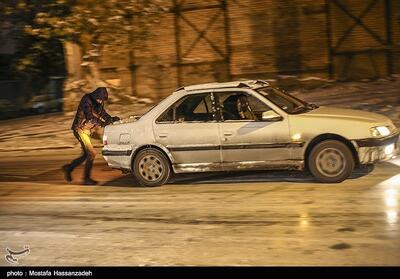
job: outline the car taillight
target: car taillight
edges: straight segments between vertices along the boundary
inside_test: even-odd
[[[103,144],[104,146],[108,145],[107,136],[105,135],[103,135]]]

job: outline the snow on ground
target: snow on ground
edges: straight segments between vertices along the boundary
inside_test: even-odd
[[[71,127],[75,112],[69,112],[67,113],[54,113],[0,121],[0,152],[12,151],[38,150],[43,149],[59,149],[80,147],[79,144],[72,134]],[[141,114],[149,109],[149,105],[141,104],[114,105],[106,106],[107,111],[113,116],[117,115],[123,118],[127,118],[131,115]],[[97,146],[101,146],[101,140],[102,130],[100,127],[94,135],[93,145]]]
[[[400,77],[392,80],[382,79],[371,82],[360,82],[338,83],[330,87],[310,90],[299,90],[291,93],[309,102],[315,103],[319,105],[341,107],[361,110],[379,113],[387,116],[394,122],[396,126],[400,128]]]
[[[315,103],[319,105],[325,105],[348,108],[359,109],[383,114],[392,119],[396,126],[400,128],[400,77],[391,80],[383,79],[371,82],[361,82],[337,83],[324,88],[308,90],[303,89],[289,92],[307,101]],[[67,113],[57,113],[33,116],[15,119],[0,121],[0,152],[52,149],[78,148],[79,144],[74,138],[70,129],[75,112],[69,112]],[[123,118],[127,118],[131,115],[140,115],[149,109],[154,104],[136,102],[128,103],[115,103],[111,104],[106,107],[108,111],[112,116],[117,115]],[[102,132],[101,128],[95,136],[94,142],[95,146],[101,147],[101,136]]]

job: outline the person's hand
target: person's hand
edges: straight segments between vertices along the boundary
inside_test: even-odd
[[[110,124],[108,121],[102,121],[100,125],[100,127],[104,128],[105,127]]]
[[[118,116],[114,116],[113,118],[112,116],[112,122],[120,121],[121,120]]]

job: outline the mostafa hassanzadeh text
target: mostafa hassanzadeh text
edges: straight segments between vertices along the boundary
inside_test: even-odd
[[[29,270],[28,274],[26,275],[37,277],[58,276],[91,276],[93,275],[92,271],[88,270],[75,271],[67,270],[69,271],[63,270]],[[15,272],[13,271],[8,271],[7,273],[7,277],[15,277],[24,276],[24,273],[20,271]]]

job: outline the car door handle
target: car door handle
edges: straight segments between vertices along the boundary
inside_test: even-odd
[[[162,133],[157,136],[160,138],[167,138],[168,136],[168,134],[164,133]]]
[[[226,136],[232,136],[233,134],[233,132],[232,132],[227,131],[223,133],[225,137]]]

